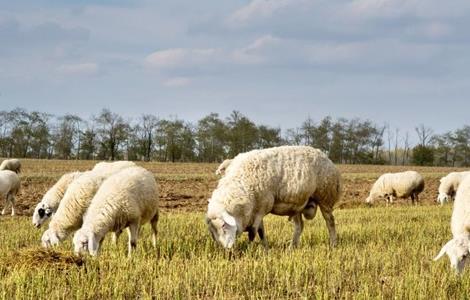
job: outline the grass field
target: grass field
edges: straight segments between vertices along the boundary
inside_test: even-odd
[[[78,169],[83,170],[92,166],[94,162],[24,161],[23,192],[18,199],[21,217],[0,217],[0,299],[55,298],[97,299],[112,298],[202,299],[281,298],[329,299],[333,298],[350,299],[354,298],[407,299],[469,299],[470,271],[466,271],[460,279],[450,270],[447,258],[436,263],[431,260],[451,236],[449,225],[452,206],[438,207],[434,202],[439,177],[452,170],[447,168],[414,168],[425,175],[427,188],[418,207],[403,201],[388,207],[381,203],[371,208],[361,204],[373,180],[382,172],[403,170],[399,167],[365,166],[340,166],[345,182],[345,196],[335,212],[339,241],[337,248],[329,249],[326,227],[320,213],[315,220],[307,223],[299,249],[289,249],[292,227],[286,218],[272,216],[266,217],[266,230],[270,248],[267,252],[258,242],[248,245],[246,236],[240,237],[236,248],[229,252],[223,250],[211,240],[203,221],[203,211],[210,192],[216,185],[215,164],[169,164],[151,163],[143,165],[155,173],[162,190],[162,216],[159,225],[158,247],[154,250],[151,244],[149,227],[145,227],[134,256],[128,260],[126,253],[126,235],[122,236],[117,248],[106,240],[99,258],[77,257],[72,254],[70,240],[54,250],[45,251],[38,246],[43,231],[33,228],[29,215],[34,204],[63,172]]]

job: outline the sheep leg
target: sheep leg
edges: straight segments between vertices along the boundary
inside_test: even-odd
[[[292,248],[296,248],[298,246],[300,239],[301,233],[303,232],[304,224],[301,212],[292,218],[294,225],[294,233],[292,243]]]
[[[153,247],[155,247],[156,249],[157,243],[157,232],[158,234],[157,225],[159,217],[158,211],[157,213],[153,218],[151,221],[152,235],[152,241]]]
[[[9,199],[10,203],[11,203],[12,211],[11,215],[14,216],[16,215],[15,208],[15,197],[11,194],[8,195]]]
[[[128,233],[129,237],[128,244],[128,256],[130,257],[133,250],[136,248],[138,235],[139,233],[139,223],[137,222],[135,223],[131,223],[128,228]]]
[[[122,230],[120,229],[118,230],[114,232],[113,231],[112,240],[113,244],[116,246],[118,242],[119,237],[122,232]]]
[[[253,242],[256,236],[256,230],[252,227],[251,226],[247,229],[248,231],[248,236],[250,244],[252,242]]]
[[[1,213],[3,215],[5,215],[8,205],[9,201],[8,196],[9,196],[8,194],[5,198],[5,204],[4,208]]]
[[[268,249],[268,243],[265,234],[264,223],[262,220],[258,229],[258,234],[260,238],[265,249]]]
[[[330,242],[331,247],[335,247],[337,243],[337,237],[335,225],[335,220],[331,209],[328,209],[324,207],[319,207],[321,208],[321,212],[326,223],[329,232]]]

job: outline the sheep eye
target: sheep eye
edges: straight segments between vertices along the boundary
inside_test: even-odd
[[[39,217],[40,216],[42,219],[45,215],[45,210],[41,208],[38,210]]]

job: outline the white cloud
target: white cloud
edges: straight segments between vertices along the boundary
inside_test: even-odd
[[[164,81],[163,84],[164,86],[169,87],[175,88],[178,87],[183,87],[188,85],[192,83],[191,79],[190,79],[186,77],[173,77],[175,78],[170,78]]]
[[[233,51],[231,56],[234,62],[237,62],[243,64],[257,64],[261,63],[266,62],[266,51],[268,51],[281,43],[281,40],[271,35],[266,35],[257,39],[247,46]]]
[[[169,49],[157,51],[151,54],[146,57],[145,61],[148,66],[162,69],[167,68],[171,68],[188,67],[207,64],[213,62],[217,59],[220,54],[220,50],[212,48],[199,49],[181,48],[175,48],[173,49]]]
[[[65,64],[58,67],[57,70],[59,73],[69,75],[91,75],[96,74],[99,70],[99,66],[95,63],[81,63],[79,64]]]
[[[237,10],[229,16],[228,21],[229,25],[236,26],[240,26],[244,25],[244,23],[261,18],[271,17],[272,15],[286,7],[300,4],[307,1],[303,0],[252,0],[248,5],[244,6]]]

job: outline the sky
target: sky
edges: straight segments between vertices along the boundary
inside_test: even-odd
[[[102,0],[58,0],[12,1],[0,0],[0,111],[17,107],[57,114],[74,113],[86,118],[106,107],[131,119],[147,112],[162,117],[174,116],[194,122],[213,111],[225,117],[237,109],[256,122],[287,129],[297,127],[308,117],[317,121],[326,116],[368,119],[413,133],[415,125],[424,124],[441,133],[469,124],[470,102],[470,0],[237,0],[226,1],[214,0],[162,0],[158,1]]]

